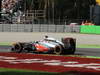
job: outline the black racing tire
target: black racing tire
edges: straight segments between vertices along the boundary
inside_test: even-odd
[[[59,46],[56,46],[54,49],[54,54],[61,55],[62,53],[62,48],[59,44]]]
[[[22,47],[21,43],[16,43],[12,49],[13,52],[20,53],[22,52]]]
[[[70,38],[66,39],[63,39],[64,47],[64,54],[67,54],[65,53],[70,54],[74,54],[76,50],[76,39]]]
[[[76,48],[76,47],[72,45],[69,49],[69,54],[75,54]]]
[[[70,54],[74,54],[76,50],[76,41],[74,39],[70,39],[70,40],[69,44],[70,42],[69,52]]]

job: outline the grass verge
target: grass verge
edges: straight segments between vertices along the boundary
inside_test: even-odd
[[[12,44],[13,43],[7,42],[0,42],[1,47],[3,45],[7,46],[6,45],[8,46]]]
[[[77,48],[100,48],[100,45],[97,45],[93,44],[95,45],[84,44],[82,45],[77,45]]]
[[[57,75],[57,73],[49,72],[36,71],[27,70],[15,69],[4,68],[0,68],[0,75]]]
[[[63,73],[52,72],[48,72],[36,71],[26,70],[16,69],[4,68],[0,68],[0,75],[77,75],[77,72],[76,74],[72,72],[71,72],[65,73],[67,72]],[[81,74],[80,73],[80,75],[81,75]]]

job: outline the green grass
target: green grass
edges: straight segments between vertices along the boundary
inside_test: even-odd
[[[77,48],[100,48],[100,45],[97,45],[93,44],[95,45],[84,44],[82,45],[77,45]]]
[[[12,44],[13,43],[7,42],[0,42],[0,45],[8,45],[8,46]]]
[[[73,73],[74,72],[69,72],[67,73],[68,72],[62,73],[52,72],[48,72],[36,71],[26,70],[16,69],[4,68],[0,68],[0,75],[78,75]]]
[[[4,68],[0,68],[0,75],[23,75],[21,74],[26,75],[57,75],[56,71],[55,73],[53,72],[46,72],[38,71],[26,70],[16,69]]]
[[[100,59],[100,57],[94,56],[88,56],[76,55],[68,55],[66,56],[76,57],[85,58],[89,58],[96,59],[94,58],[99,59]]]
[[[16,69],[4,68],[0,68],[0,72],[6,72],[4,71],[8,72],[10,71],[14,72],[12,71],[24,72],[34,72],[30,70],[25,70],[19,69],[21,70]]]

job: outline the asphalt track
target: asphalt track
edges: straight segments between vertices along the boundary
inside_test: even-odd
[[[100,57],[100,48],[77,48],[75,54],[76,55],[89,56],[95,56]],[[12,46],[0,46],[0,52],[12,52],[10,51],[11,47]]]

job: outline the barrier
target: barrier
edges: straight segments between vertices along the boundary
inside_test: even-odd
[[[61,25],[47,24],[0,24],[0,32],[74,32],[79,33],[80,31],[80,26],[78,25],[74,26],[66,25]]]
[[[96,34],[100,34],[100,26],[96,26],[92,25],[86,26],[74,25],[76,26],[65,25],[61,25],[47,24],[0,24],[0,32],[67,32],[71,33],[69,32],[74,33],[81,33]]]
[[[80,26],[80,33],[84,33],[95,34],[100,34],[100,26]]]

